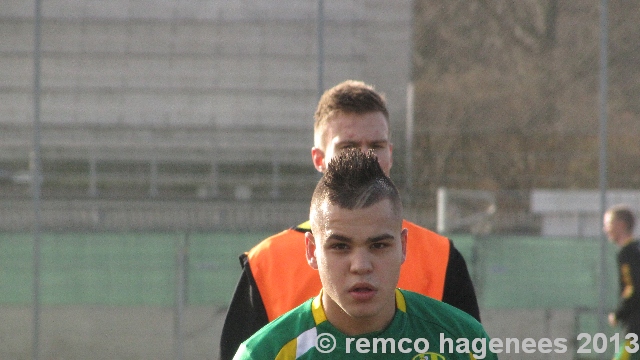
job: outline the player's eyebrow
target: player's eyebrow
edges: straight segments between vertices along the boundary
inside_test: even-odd
[[[348,146],[346,145],[354,146],[358,146],[362,143],[378,145],[387,144],[389,143],[389,140],[385,139],[374,139],[376,140],[366,141],[361,141],[349,140],[339,141],[335,143],[335,145],[342,146]]]
[[[393,235],[385,233],[386,234],[383,234],[369,238],[367,240],[368,243],[372,243],[387,240],[392,240],[396,238]]]
[[[368,243],[372,243],[387,240],[392,240],[396,238],[394,236],[390,234],[385,233],[379,235],[368,238],[367,238],[366,242]],[[342,235],[338,234],[332,234],[327,237],[327,240],[331,240],[344,242],[351,243],[353,242],[353,239],[347,236]]]
[[[338,234],[332,234],[327,237],[327,240],[332,240],[350,243],[354,241],[350,238],[346,236]]]

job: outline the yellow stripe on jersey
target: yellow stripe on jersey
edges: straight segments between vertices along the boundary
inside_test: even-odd
[[[310,222],[309,220],[308,220],[304,222],[295,227],[296,230],[305,231],[311,231]]]
[[[626,346],[631,347],[631,341],[632,340],[628,339],[621,345],[619,351],[613,358],[613,360],[630,360],[632,355],[628,352]]]
[[[634,288],[633,283],[631,272],[631,268],[629,264],[621,264],[621,277],[624,285],[623,291],[621,295],[623,299],[628,299],[632,297],[634,292]]]
[[[314,319],[316,325],[317,325],[327,320],[322,304],[322,297],[323,291],[321,290],[319,295],[315,297],[312,303],[312,312]],[[406,313],[406,302],[404,297],[401,291],[396,288],[395,290],[396,306],[399,310]]]
[[[317,335],[317,329],[314,327],[300,334],[297,338],[293,339],[283,346],[277,355],[275,360],[293,360],[298,358],[303,355],[312,348],[315,347]]]
[[[406,313],[406,304],[405,299],[400,290],[396,288],[395,290],[396,302],[396,307],[401,311]]]
[[[312,303],[312,312],[314,319],[316,325],[317,325],[327,320],[326,315],[323,309],[322,302],[322,297],[323,291],[321,290],[319,295],[315,297]]]
[[[275,358],[275,360],[292,360],[296,359],[297,339],[297,338],[290,341],[281,348],[281,349]]]

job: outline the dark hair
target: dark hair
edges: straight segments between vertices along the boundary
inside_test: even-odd
[[[398,190],[390,178],[386,176],[381,168],[373,151],[364,153],[358,149],[348,149],[333,158],[315,189],[312,199],[311,208],[312,212],[320,208],[324,202],[328,202],[341,208],[353,210],[368,207],[384,199],[390,199],[394,211],[400,219],[402,215],[402,206]]]
[[[630,208],[625,205],[615,205],[607,211],[613,215],[613,219],[621,221],[625,224],[629,233],[633,232],[635,225],[635,218],[633,213]]]

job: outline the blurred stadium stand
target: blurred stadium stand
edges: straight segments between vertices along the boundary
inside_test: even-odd
[[[42,22],[42,53],[41,132],[44,175],[43,196],[51,197],[224,199],[306,201],[318,177],[310,162],[313,117],[318,92],[317,1],[249,3],[234,1],[208,4],[163,2],[143,3],[130,0],[115,0],[108,3],[59,0],[45,4]],[[405,91],[409,73],[411,7],[408,1],[393,2],[375,1],[364,5],[356,1],[327,3],[323,16],[326,21],[323,82],[325,89],[349,77],[371,82],[388,97],[394,128],[404,125]],[[9,2],[0,9],[0,27],[4,40],[0,46],[0,159],[0,169],[13,173],[16,185],[5,184],[2,195],[29,194],[23,183],[28,180],[29,158],[33,144],[32,68],[33,60],[33,4]]]

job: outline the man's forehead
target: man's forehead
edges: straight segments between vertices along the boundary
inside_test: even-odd
[[[326,199],[312,208],[310,221],[313,233],[319,232],[319,235],[325,235],[348,228],[352,226],[366,225],[371,226],[395,223],[401,228],[402,224],[402,220],[394,211],[393,205],[390,199],[384,198],[374,204],[363,208],[351,209],[347,209],[331,203]]]
[[[376,126],[381,132],[388,133],[389,131],[389,127],[388,122],[382,113],[378,112],[372,112],[368,113],[339,113],[326,120],[326,121],[322,130],[326,132],[340,133],[344,128],[355,124],[369,127]]]
[[[374,127],[378,129],[381,134],[380,138],[388,139],[390,133],[389,128],[388,121],[381,112],[376,112],[360,114],[356,113],[347,113],[337,112],[330,117],[326,119],[314,129],[314,146],[318,147],[325,150],[334,137],[344,137],[348,131],[347,127],[351,126],[355,123],[360,123],[367,126],[369,128]],[[378,125],[381,122],[371,121],[374,119],[369,119],[370,116],[377,117],[381,116],[384,120],[384,124]]]

